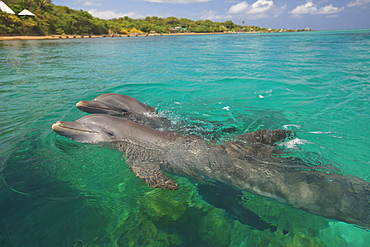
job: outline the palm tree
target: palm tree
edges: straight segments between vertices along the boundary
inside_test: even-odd
[[[39,9],[42,10],[43,10],[51,4],[51,0],[34,0],[37,4]]]
[[[28,9],[33,12],[38,12],[42,10],[44,10],[49,6],[51,6],[51,0],[15,0],[17,1],[12,1],[12,3],[22,6],[24,8]]]

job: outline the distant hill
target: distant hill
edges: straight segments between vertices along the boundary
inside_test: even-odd
[[[172,17],[162,18],[154,16],[141,19],[132,19],[126,16],[117,19],[105,20],[94,17],[86,11],[80,10],[74,10],[64,6],[53,5],[51,0],[9,0],[5,3],[17,14],[10,14],[0,10],[0,35],[48,35],[52,34],[67,35],[92,35],[115,34],[142,33],[148,33],[153,32],[158,33],[181,32],[209,33],[214,32],[255,32],[298,31],[296,30],[288,30],[284,29],[278,30],[252,26],[243,26],[235,24],[230,20],[223,22],[214,22],[210,20],[200,20],[194,21],[189,19]],[[24,9],[31,11],[36,16],[17,16]]]

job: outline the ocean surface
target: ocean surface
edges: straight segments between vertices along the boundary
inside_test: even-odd
[[[137,37],[19,41],[0,41],[0,246],[237,246],[342,246],[359,247],[366,246],[370,239],[370,232],[357,226],[311,214],[275,200],[245,191],[239,192],[234,196],[221,186],[207,188],[188,178],[170,174],[181,186],[181,190],[171,191],[149,188],[129,170],[122,153],[104,146],[76,143],[53,132],[50,125],[59,120],[73,121],[85,115],[74,106],[79,100],[89,100],[108,92],[128,95],[156,108],[159,113],[177,125],[183,134],[197,134],[208,140],[222,140],[232,135],[266,128],[270,129],[285,128],[296,132],[296,138],[279,146],[290,156],[299,158],[312,165],[334,167],[345,175],[359,177],[370,182],[370,30],[343,31],[288,33]],[[239,206],[237,211],[218,203],[226,201]],[[222,131],[230,128],[235,132]]]

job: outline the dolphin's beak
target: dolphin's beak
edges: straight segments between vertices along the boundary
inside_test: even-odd
[[[85,124],[77,122],[58,121],[52,125],[52,129],[58,134],[62,136],[66,137],[78,142],[83,143],[94,143],[95,141],[94,137],[99,133],[95,131],[91,128],[88,127],[90,126],[85,126]]]
[[[98,133],[94,131],[93,131],[82,124],[77,122],[58,121],[52,125],[52,129],[56,132],[62,135],[64,135],[61,133],[70,132],[84,132],[93,133]]]
[[[98,113],[103,112],[100,110],[107,110],[107,109],[104,104],[99,103],[101,102],[93,101],[78,101],[80,102],[76,103],[76,106],[79,110],[90,113]]]
[[[110,114],[121,114],[123,115],[131,113],[128,109],[123,108],[120,110],[117,108],[109,106],[101,102],[94,100],[90,101],[78,101],[80,102],[76,103],[76,107],[80,110],[84,112],[91,113]]]
[[[52,129],[57,132],[59,130],[62,128],[63,128],[63,122],[62,121],[58,121],[52,125]]]
[[[84,106],[84,102],[86,101],[80,101],[76,103],[76,107],[79,107],[77,108]]]
[[[80,101],[76,103],[76,107],[90,107],[96,105],[97,102],[95,101]]]

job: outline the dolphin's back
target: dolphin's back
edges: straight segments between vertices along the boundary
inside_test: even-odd
[[[190,136],[175,141],[166,158],[165,169],[178,174],[184,174],[194,178],[203,179],[209,179],[222,182],[242,190],[246,190],[285,202],[294,207],[303,209],[308,212],[318,215],[351,223],[370,229],[370,183],[359,178],[341,175],[333,171],[326,171],[316,170],[312,167],[294,163],[290,160],[277,157],[272,153],[259,146],[238,146],[239,150],[230,152],[230,143],[218,146],[207,143],[199,138]],[[262,151],[266,154],[254,155]]]

